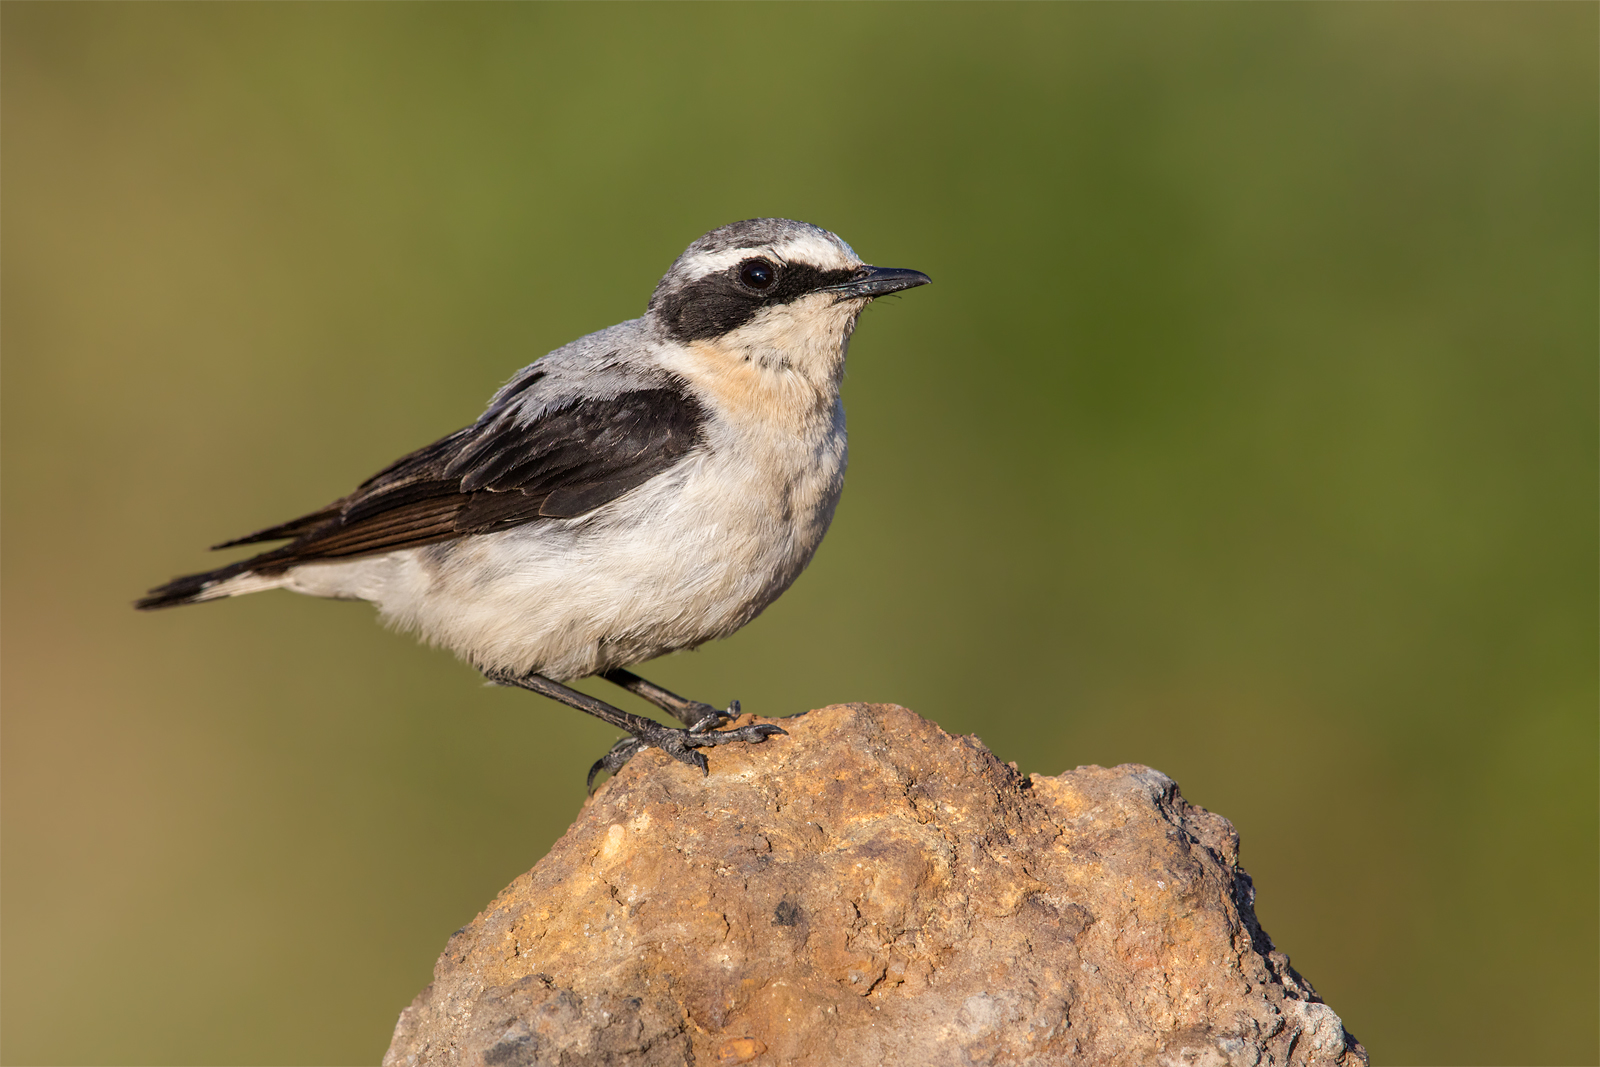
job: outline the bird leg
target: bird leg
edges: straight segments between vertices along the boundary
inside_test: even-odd
[[[707,760],[694,749],[735,742],[761,743],[770,735],[787,733],[777,726],[760,724],[724,731],[669,728],[651,719],[624,711],[533,672],[519,675],[501,671],[487,671],[486,676],[492,683],[520,688],[545,696],[584,712],[627,732],[631,736],[621,740],[590,769],[587,781],[591,790],[594,777],[603,769],[613,774],[643,747],[657,747],[679,761],[699,768],[703,774],[708,772]],[[656,690],[675,700],[684,700],[664,690]],[[638,678],[641,684],[656,689]]]
[[[690,700],[658,686],[627,670],[618,668],[601,673],[600,677],[631,692],[676,718],[690,728],[691,732],[700,733],[738,717],[741,710],[740,701],[733,700],[725,711],[702,702]]]

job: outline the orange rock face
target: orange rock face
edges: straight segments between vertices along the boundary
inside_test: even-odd
[[[647,750],[602,787],[551,852],[448,943],[431,984],[402,1015],[384,1065],[776,1065],[987,1064],[1360,1065],[1367,1054],[1257,925],[1249,876],[1236,866],[1238,837],[1226,819],[1185,803],[1172,780],[1143,766],[1085,767],[1054,777],[1022,777],[970,737],[953,737],[906,709],[891,705],[839,705],[781,721],[791,736],[711,750],[709,777]]]

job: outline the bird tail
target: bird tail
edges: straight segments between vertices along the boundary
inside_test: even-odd
[[[282,569],[277,569],[276,573],[252,570],[251,565],[258,562],[254,559],[243,561],[206,572],[180,577],[151,591],[133,605],[140,610],[151,610],[262,591],[283,586],[288,578]]]

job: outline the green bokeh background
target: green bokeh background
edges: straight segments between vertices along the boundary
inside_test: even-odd
[[[399,454],[468,422],[511,371],[571,338],[640,313],[653,283],[689,239],[728,220],[782,214],[834,228],[870,261],[928,271],[936,285],[872,307],[857,334],[846,384],[853,466],[832,534],[797,587],[742,634],[647,670],[670,688],[776,715],[847,700],[899,701],[1034,771],[1133,761],[1155,765],[1239,827],[1265,926],[1383,1064],[1596,1063],[1597,1049],[1597,11],[1596,5],[172,6],[6,3],[3,22],[4,515],[3,1058],[10,1063],[374,1063],[449,934],[541,856],[582,803],[582,772],[615,733],[530,695],[483,688],[468,667],[374,626],[368,607],[274,594],[146,617],[128,607],[145,587],[211,563],[203,546],[319,506]]]

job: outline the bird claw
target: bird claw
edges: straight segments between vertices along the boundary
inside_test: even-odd
[[[690,733],[686,742],[694,747],[706,747],[736,742],[759,743],[764,742],[768,736],[784,735],[788,732],[777,726],[768,724],[754,724],[735,729],[701,733]]]
[[[726,710],[720,710],[708,705],[701,705],[706,710],[703,716],[688,727],[689,731],[696,734],[704,733],[724,723],[734,721],[741,713],[741,702],[733,699]]]
[[[597,775],[603,770],[614,776],[637,752],[646,747],[646,743],[635,737],[629,736],[618,740],[608,752],[591,766],[586,779],[586,791],[592,795],[595,788],[594,782]]]
[[[705,775],[709,769],[705,757],[694,749],[739,742],[756,744],[764,742],[770,736],[788,734],[783,728],[768,724],[754,724],[730,730],[715,731],[697,724],[694,728],[686,729],[662,727],[619,740],[610,751],[591,767],[586,783],[589,791],[593,793],[595,777],[603,770],[614,776],[629,759],[646,747],[656,747],[678,761],[698,768]],[[738,705],[735,701],[729,710],[736,713]]]

